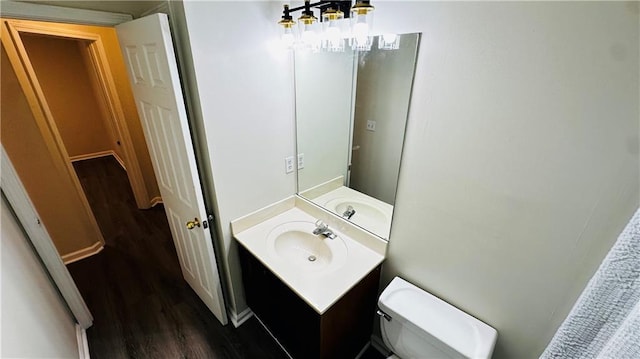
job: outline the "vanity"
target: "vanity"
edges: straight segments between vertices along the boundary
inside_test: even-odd
[[[372,331],[381,267],[386,249],[386,242],[379,238],[299,197],[295,196],[232,222],[232,231],[239,244],[239,253],[247,303],[254,313],[294,358],[354,358],[368,343]],[[322,234],[312,234],[322,222],[335,237],[331,238]]]
[[[393,51],[372,47],[370,51],[355,51],[310,53],[296,50],[295,55],[297,194],[231,222],[232,233],[237,242],[247,304],[256,316],[293,358],[355,358],[369,342],[375,317],[381,266],[384,260],[391,227],[409,105],[420,34],[402,34],[399,39],[399,46]],[[378,44],[380,36],[373,39]]]

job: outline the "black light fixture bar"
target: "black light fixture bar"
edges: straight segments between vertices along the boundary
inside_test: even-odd
[[[312,7],[320,10],[321,14],[329,8],[342,11],[344,15],[344,18],[349,18],[350,14],[350,10],[353,2],[349,0],[345,1],[336,1],[327,0],[323,1],[319,1],[314,3],[306,0],[304,5],[292,8],[287,8],[287,16],[292,12],[300,10],[304,10],[305,13],[309,11]],[[322,16],[319,18],[322,19]]]
[[[370,34],[374,8],[370,3],[370,0],[324,0],[313,2],[305,0],[303,6],[291,7],[284,5],[282,18],[278,23],[284,29],[281,35],[282,43],[289,49],[306,49],[315,52],[321,49],[333,52],[343,52],[347,39],[352,50],[367,51],[371,48],[372,38]],[[301,15],[297,20],[300,31],[296,32],[294,26],[297,22],[293,20],[292,12],[301,11]],[[346,18],[351,18],[349,31],[345,29],[346,22],[340,21]],[[313,13],[316,9],[321,12],[317,18]],[[319,17],[322,26],[316,25]],[[322,30],[318,31],[321,26]]]

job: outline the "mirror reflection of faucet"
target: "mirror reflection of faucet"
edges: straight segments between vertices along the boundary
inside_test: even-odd
[[[321,235],[325,237],[326,238],[334,239],[336,238],[336,234],[330,229],[329,229],[327,224],[325,223],[320,219],[318,219],[315,223],[316,228],[311,232],[315,235]]]
[[[347,218],[345,219],[350,220],[352,216],[356,213],[355,209],[350,205],[348,205],[346,210],[343,212],[342,217]]]

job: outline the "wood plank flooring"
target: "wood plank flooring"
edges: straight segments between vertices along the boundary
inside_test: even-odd
[[[124,171],[111,156],[73,163],[75,168],[105,238],[106,248],[99,254],[69,265],[69,269],[94,317],[94,325],[87,332],[91,358],[288,358],[285,354],[256,320],[252,318],[236,330],[232,325],[222,326],[183,279],[163,208],[161,204],[149,210],[138,210]]]

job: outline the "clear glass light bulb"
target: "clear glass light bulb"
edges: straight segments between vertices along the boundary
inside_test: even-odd
[[[319,44],[320,40],[317,33],[315,32],[311,26],[305,26],[303,31],[301,35],[301,41],[303,42],[304,46],[310,49],[315,51],[319,48]]]
[[[293,34],[289,33],[286,33],[282,35],[281,40],[283,44],[286,48],[292,48],[294,44],[295,40],[295,38]]]
[[[331,48],[339,48],[341,45],[343,41],[340,30],[338,27],[330,26],[326,31],[326,36],[328,41]]]
[[[295,37],[291,28],[292,27],[285,27],[283,33],[281,37],[281,40],[283,44],[286,48],[292,48],[294,44],[295,40]]]
[[[355,40],[358,45],[365,45],[368,40],[369,31],[369,27],[367,23],[365,22],[357,22],[353,27],[353,35]]]
[[[314,31],[309,30],[305,30],[302,34],[301,37],[302,41],[308,44],[313,44],[311,43],[315,42],[316,35]]]

